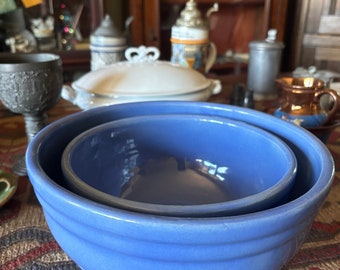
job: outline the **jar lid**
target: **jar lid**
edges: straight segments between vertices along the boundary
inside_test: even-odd
[[[277,30],[275,29],[270,29],[267,34],[267,38],[265,40],[257,41],[256,40],[251,42],[250,41],[249,47],[252,49],[282,49],[284,48],[284,44],[281,42],[277,42],[276,40]]]
[[[104,19],[102,21],[100,26],[96,29],[92,35],[95,36],[113,37],[117,38],[118,37],[123,37],[123,35],[121,31],[115,26],[110,16],[109,15],[105,15]]]
[[[202,28],[206,27],[206,22],[202,19],[200,11],[197,9],[196,2],[193,0],[189,0],[186,4],[185,8],[181,11],[180,16],[177,20],[176,23],[177,26],[196,27],[202,27]]]

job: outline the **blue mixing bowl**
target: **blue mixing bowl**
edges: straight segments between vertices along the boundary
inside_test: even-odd
[[[65,149],[62,158],[62,169],[70,190],[95,201],[123,209],[155,214],[187,217],[233,215],[244,214],[266,209],[281,203],[288,196],[295,179],[297,163],[293,152],[288,145],[269,132],[243,122],[220,117],[182,114],[183,115],[151,115],[131,117],[99,125],[82,133],[72,140]]]
[[[28,173],[36,194],[43,208],[46,220],[53,235],[65,252],[83,269],[212,269],[280,269],[295,253],[302,244],[319,209],[330,190],[334,172],[334,162],[330,153],[322,142],[306,130],[270,115],[246,108],[211,103],[185,102],[150,102],[132,103],[95,108],[66,117],[49,125],[36,135],[28,147],[26,157]],[[110,121],[134,116],[150,114],[179,114],[214,115],[242,121],[269,131],[284,140],[293,150],[298,162],[298,169],[295,183],[288,202],[276,207],[254,213],[229,217],[185,218],[144,214],[127,211],[97,203],[76,194],[66,188],[61,169],[61,156],[67,144],[80,133],[97,125]]]

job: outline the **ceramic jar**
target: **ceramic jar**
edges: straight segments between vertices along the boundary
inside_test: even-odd
[[[306,128],[313,128],[325,125],[331,121],[339,110],[339,100],[340,98],[335,90],[324,88],[324,81],[314,78],[303,78],[283,77],[276,80],[277,84],[282,88],[283,101],[282,105],[274,111],[274,115],[282,119],[289,121]],[[334,100],[334,105],[329,110],[323,109],[320,104],[320,100],[323,95],[328,95]]]
[[[177,20],[175,25],[171,28],[171,44],[172,46],[171,63],[180,65],[198,70],[204,73],[208,72],[214,63],[216,59],[217,52],[215,44],[209,40],[209,26],[208,22],[202,19],[200,11],[197,9],[196,4],[193,0],[189,0],[186,4],[185,9],[181,11],[181,15]],[[218,10],[218,6],[216,3],[208,12],[209,15]]]
[[[127,46],[127,40],[125,36],[115,27],[109,15],[106,15],[101,24],[90,37],[91,63],[91,70],[96,70],[102,67],[118,62],[122,61],[124,57],[124,53]]]

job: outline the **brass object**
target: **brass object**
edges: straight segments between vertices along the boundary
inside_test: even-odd
[[[340,98],[335,90],[330,89],[326,89],[323,81],[312,77],[306,78],[300,78],[284,77],[276,79],[277,83],[282,90],[283,102],[280,107],[275,110],[274,115],[285,120],[287,120],[306,128],[315,128],[330,123],[334,118],[340,107],[339,102]],[[331,96],[335,104],[329,109],[323,109],[320,103],[320,98],[325,95]]]

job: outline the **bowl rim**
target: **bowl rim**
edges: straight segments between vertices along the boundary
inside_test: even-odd
[[[52,67],[51,63],[57,62],[60,67],[62,65],[62,61],[60,56],[56,54],[52,53],[31,53],[4,53],[0,55],[0,69],[4,72],[14,72],[31,71],[38,70]]]
[[[238,215],[266,209],[275,205],[289,192],[295,180],[297,169],[297,161],[294,153],[288,145],[282,140],[267,131],[243,122],[217,116],[202,115],[194,114],[172,114],[165,117],[162,115],[145,115],[126,118],[110,121],[86,130],[75,137],[66,145],[62,154],[61,163],[61,167],[65,178],[65,182],[69,185],[70,190],[75,192],[80,195],[95,201],[114,207],[143,213],[176,216],[196,217],[203,216]],[[104,192],[83,180],[81,178],[73,168],[70,161],[75,149],[85,140],[103,131],[105,134],[109,131],[119,127],[128,128],[132,125],[144,122],[149,123],[153,121],[168,121],[177,122],[179,121],[202,122],[197,125],[208,124],[215,124],[228,128],[237,129],[246,134],[252,133],[263,140],[272,142],[275,148],[275,155],[279,155],[282,159],[282,165],[285,169],[274,183],[258,192],[227,201],[213,203],[186,205],[148,203],[127,199]]]
[[[95,216],[101,221],[108,221],[101,224],[103,231],[112,231],[111,221],[126,223],[132,226],[161,228],[170,232],[176,230],[176,225],[180,224],[181,229],[190,235],[202,231],[202,227],[207,227],[207,234],[213,226],[217,232],[219,227],[223,231],[233,229],[241,230],[250,226],[255,221],[263,224],[274,218],[280,226],[267,228],[259,232],[255,238],[282,231],[284,227],[288,227],[307,218],[299,216],[303,208],[315,211],[315,202],[325,198],[329,192],[334,177],[335,169],[334,161],[330,152],[320,140],[307,130],[265,113],[247,108],[238,107],[233,105],[219,104],[208,102],[162,101],[118,104],[109,106],[99,107],[67,116],[43,128],[33,139],[28,146],[26,158],[28,174],[38,198],[43,203],[51,204],[43,198],[45,197],[57,199],[60,203],[59,209],[63,206],[71,207],[75,212],[66,211],[62,213],[72,219],[81,219],[75,213],[86,211],[89,216]],[[114,105],[117,110],[122,107],[133,114],[133,108],[137,105],[166,108],[170,105],[180,106],[184,110],[195,107],[191,112],[199,111],[199,108],[216,112],[228,112],[232,117],[238,115],[251,117],[252,122],[261,123],[261,128],[269,129],[273,123],[282,127],[280,135],[297,136],[306,141],[310,141],[314,153],[319,153],[312,158],[323,159],[320,176],[315,183],[307,192],[285,204],[263,211],[237,216],[202,218],[182,218],[136,213],[110,207],[92,201],[82,197],[68,190],[50,178],[39,164],[39,150],[50,133],[62,126],[72,125],[73,121],[81,117],[97,119],[104,113],[111,112]],[[99,221],[87,218],[87,226],[97,226]],[[249,240],[249,234],[238,235],[238,241],[244,239]],[[148,239],[149,235],[138,235],[138,237]],[[129,236],[131,232],[123,231],[124,236]],[[269,120],[265,124],[263,119]],[[288,217],[295,217],[294,221]],[[190,241],[186,238],[181,241]],[[305,150],[311,151],[309,147]],[[217,238],[223,235],[216,235]]]

